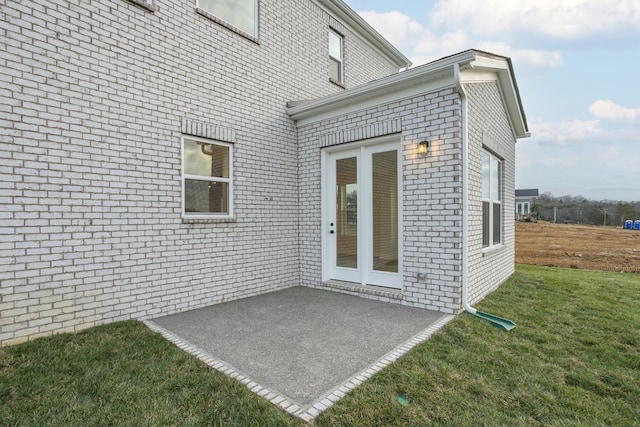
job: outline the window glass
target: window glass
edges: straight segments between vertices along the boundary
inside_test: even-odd
[[[332,30],[329,30],[329,63],[328,61],[329,69],[329,78],[338,82],[343,82],[343,37]]]
[[[500,165],[498,161],[494,158],[491,164],[491,200],[501,200],[500,193]]]
[[[490,206],[490,202],[483,202],[482,206],[483,210],[483,247],[488,247],[490,244]]]
[[[483,192],[482,199],[483,243],[483,247],[489,247],[501,243],[502,217],[501,193],[502,187],[502,164],[499,159],[487,152],[482,151],[482,188]],[[516,210],[519,211],[525,207],[520,203],[516,205]]]
[[[493,221],[492,225],[493,231],[493,239],[492,243],[495,245],[501,242],[501,204],[495,202],[492,207],[493,209]]]
[[[329,58],[329,76],[332,80],[339,81],[340,81],[340,66],[341,64],[333,59],[334,58]]]
[[[194,175],[229,178],[229,147],[212,144],[199,141],[185,139],[184,144],[185,170],[185,174]]]
[[[185,179],[185,213],[199,213],[203,214],[210,213],[216,213],[221,214],[228,213],[228,183],[202,181],[189,179]]]
[[[184,211],[185,215],[202,214],[224,214],[231,215],[231,201],[232,179],[231,162],[232,154],[231,144],[208,141],[200,139],[185,137],[183,141]]]
[[[199,0],[199,8],[205,10],[243,31],[254,36],[257,36],[257,0]]]
[[[483,199],[488,199],[491,197],[490,178],[490,157],[488,153],[484,152],[482,154],[482,169],[483,191]]]
[[[330,30],[329,37],[329,52],[330,56],[339,61],[342,59],[342,40],[340,36],[336,33]]]

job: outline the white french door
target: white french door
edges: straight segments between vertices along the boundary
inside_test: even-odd
[[[402,288],[401,259],[401,145],[399,137],[383,138],[347,148],[335,148],[323,152],[323,251],[323,281],[332,279],[394,288]]]

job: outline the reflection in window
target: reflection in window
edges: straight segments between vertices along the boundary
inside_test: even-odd
[[[502,230],[501,193],[503,186],[502,179],[502,162],[496,157],[485,151],[482,151],[482,180],[483,198],[482,202],[483,224],[483,247],[490,247],[501,243]]]
[[[337,222],[336,226],[337,232],[337,254],[336,265],[340,267],[353,268],[358,268],[358,261],[357,257],[358,249],[358,204],[357,157],[350,157],[336,160],[336,204]]]
[[[185,215],[215,214],[231,215],[231,194],[232,175],[231,170],[232,148],[230,144],[199,139],[195,138],[185,137],[183,141],[184,209]]]
[[[258,0],[199,0],[198,7],[208,12],[239,29],[253,36],[257,37],[258,21]]]
[[[343,82],[343,37],[335,31],[331,30],[329,32],[329,76],[331,80],[341,83]]]
[[[398,183],[397,150],[372,154],[373,232],[373,267],[374,271],[398,272]]]

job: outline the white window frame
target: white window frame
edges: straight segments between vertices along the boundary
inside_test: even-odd
[[[234,145],[231,143],[205,138],[188,135],[182,135],[181,140],[182,174],[182,214],[183,218],[233,218],[233,151]],[[185,140],[186,140],[227,147],[229,157],[228,162],[229,172],[229,178],[215,177],[210,177],[198,175],[185,174],[185,155],[184,148]],[[210,182],[223,183],[227,183],[228,187],[227,196],[227,212],[204,212],[190,213],[186,212],[186,179]]]
[[[248,32],[244,29],[240,27],[235,23],[218,15],[212,11],[201,5],[201,0],[197,0],[196,7],[206,12],[212,16],[214,16],[219,20],[231,27],[249,35],[256,38],[258,37],[259,23],[259,0],[253,0],[254,4],[254,27],[252,32]]]
[[[332,28],[329,28],[329,60],[337,61],[339,65],[339,76],[338,80],[334,79],[330,76],[329,77],[331,81],[342,84],[344,83],[344,36],[336,31]],[[340,53],[341,57],[339,59],[331,54],[331,37],[334,36],[338,38],[340,42]]]
[[[504,215],[502,203],[503,196],[504,178],[503,161],[487,150],[482,150],[483,158],[482,162],[484,170],[484,155],[488,155],[489,159],[489,182],[485,184],[485,176],[482,177],[482,187],[483,191],[482,202],[482,210],[483,214],[482,223],[482,243],[483,249],[488,249],[503,244],[503,232],[502,228],[504,223]],[[498,232],[499,234],[498,241],[494,241],[494,233],[496,225],[494,223],[494,214],[495,204],[500,210],[500,222]],[[492,169],[497,166],[499,172],[498,181],[498,192],[495,199],[491,190],[494,184],[493,182]],[[489,206],[488,217],[488,224],[485,223],[484,212],[484,205],[487,202]],[[489,197],[487,198],[484,191],[485,185],[489,185]],[[485,229],[488,225],[488,241],[485,241]]]

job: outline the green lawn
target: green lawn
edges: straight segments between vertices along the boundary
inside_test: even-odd
[[[442,331],[355,390],[317,419],[318,426],[535,425],[640,425],[640,275],[518,266],[516,275],[477,306],[481,310],[514,320],[519,326],[507,333],[474,316],[464,315],[447,325]],[[140,426],[149,425],[287,426],[303,424],[248,391],[244,386],[212,370],[134,321],[97,327],[77,334],[64,334],[0,349],[0,425],[87,425]]]

